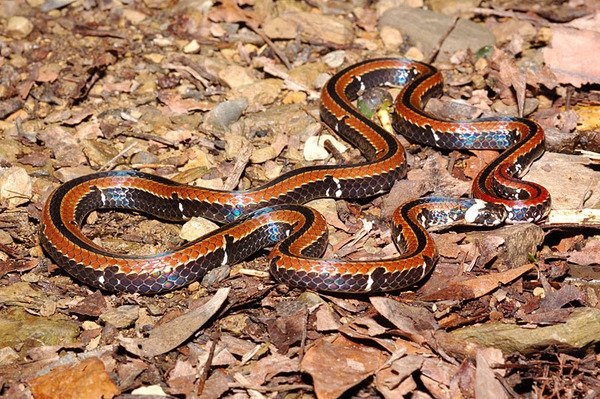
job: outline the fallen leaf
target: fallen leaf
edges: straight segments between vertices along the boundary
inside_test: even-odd
[[[107,303],[104,297],[100,291],[97,291],[92,294],[86,297],[74,306],[70,308],[71,312],[87,316],[99,317],[108,307]]]
[[[506,284],[517,278],[534,267],[532,263],[517,268],[511,269],[504,272],[479,276],[475,278],[450,284],[449,286],[431,294],[426,295],[421,299],[426,301],[447,300],[462,300],[478,298],[498,288],[500,284]]]
[[[475,398],[498,399],[508,399],[508,396],[503,386],[496,378],[493,370],[483,353],[483,349],[477,352],[476,360],[477,366],[476,365],[475,388]]]
[[[110,399],[121,393],[104,368],[104,364],[98,357],[91,357],[77,364],[57,367],[46,374],[29,381],[32,394],[35,399],[54,399],[58,398],[65,399]]]
[[[579,289],[574,286],[569,284],[564,284],[559,290],[551,292],[546,292],[545,297],[541,300],[540,305],[540,310],[552,310],[559,309],[571,302],[576,301],[581,302],[581,303],[585,302],[585,296],[583,292]]]
[[[297,358],[292,359],[287,356],[275,353],[261,359],[252,365],[252,370],[250,375],[245,375],[249,382],[255,386],[259,386],[263,384],[274,376],[281,373],[293,373],[298,371],[299,367]]]
[[[229,292],[229,288],[222,288],[204,305],[182,315],[151,330],[148,338],[136,339],[121,337],[120,340],[121,345],[128,351],[139,356],[150,357],[156,356],[167,352],[177,347],[195,333],[207,321],[218,311],[227,298]]]
[[[307,351],[301,363],[301,369],[311,375],[313,380],[317,397],[321,399],[334,399],[339,397],[346,391],[371,375],[383,365],[387,356],[380,350],[353,342],[339,335],[332,343],[322,338]]]
[[[574,251],[569,254],[568,258],[569,262],[574,263],[580,265],[585,265],[600,264],[600,239],[590,239],[583,248],[579,251]]]
[[[600,33],[591,30],[567,28],[568,27],[552,26],[552,40],[550,45],[543,48],[542,52],[544,57],[545,62],[555,74],[559,83],[570,84],[578,88],[587,83],[600,83]]]
[[[491,163],[495,159],[498,157],[498,151],[494,150],[475,150],[471,152],[475,155],[468,158],[465,162],[464,172],[465,176],[474,179],[484,167]]]
[[[167,106],[172,113],[178,115],[182,114],[186,114],[192,111],[207,111],[213,108],[212,104],[206,101],[196,100],[191,98],[185,99],[179,95],[175,93],[159,93],[158,98],[161,102]]]
[[[322,304],[317,310],[315,314],[316,318],[315,326],[317,331],[333,331],[338,329],[342,325],[339,321],[339,316],[337,316],[328,304]]]
[[[402,398],[416,389],[416,383],[410,375],[420,369],[423,363],[423,356],[413,355],[408,355],[395,360],[388,366],[377,372],[375,379],[375,385],[378,391],[381,392],[386,399]]]
[[[17,272],[23,272],[31,270],[39,264],[39,261],[34,259],[30,260],[15,260],[9,259],[5,261],[0,261],[0,277],[1,277],[8,273]]]
[[[198,371],[188,360],[178,360],[173,368],[169,373],[167,383],[169,387],[169,393],[174,394],[188,394],[193,392]]]
[[[204,385],[203,389],[199,390],[199,395],[198,396],[204,399],[217,399],[222,397],[224,393],[229,390],[228,380],[225,374],[221,369],[216,369],[206,381]]]
[[[399,302],[389,298],[381,297],[374,297],[369,300],[380,314],[391,322],[400,330],[401,334],[420,344],[425,342],[426,340],[422,333],[423,331],[437,328],[437,324],[430,313],[424,308],[416,308]],[[405,315],[413,309],[412,317]],[[416,324],[418,321],[419,325]]]

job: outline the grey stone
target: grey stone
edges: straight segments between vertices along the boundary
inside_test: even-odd
[[[422,51],[426,58],[430,56],[442,38],[452,25],[454,18],[433,11],[400,6],[386,11],[379,20],[379,30],[386,26],[397,29],[408,38],[408,42]],[[469,48],[474,52],[485,46],[494,44],[495,40],[493,35],[488,29],[469,20],[459,19],[453,30],[443,42],[437,60],[447,61],[453,53],[459,50],[465,50]]]

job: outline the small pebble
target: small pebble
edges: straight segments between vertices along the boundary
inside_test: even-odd
[[[305,92],[293,91],[288,93],[287,93],[285,97],[282,99],[282,103],[285,104],[295,104],[302,103],[306,101],[307,95]]]
[[[45,0],[41,7],[39,11],[46,13],[51,17],[56,17],[60,15],[58,10],[76,1],[77,0]]]
[[[318,89],[322,88],[325,84],[331,77],[332,76],[326,73],[321,73],[319,74],[318,74],[314,82],[314,87]]]
[[[424,57],[423,53],[417,48],[415,47],[411,47],[406,51],[405,56],[410,59],[417,61],[423,61]]]
[[[139,151],[133,155],[131,159],[131,163],[134,164],[144,165],[153,164],[158,162],[158,157],[155,155],[147,151]]]
[[[115,309],[108,310],[101,315],[100,319],[110,324],[119,329],[126,328],[130,326],[137,320],[139,312],[139,305],[122,305]]]
[[[0,230],[0,244],[7,245],[9,245],[13,243],[13,239],[11,235],[6,231],[4,230]]]
[[[166,397],[167,395],[159,385],[152,385],[148,386],[143,386],[135,389],[130,393],[133,395],[145,396],[162,397]]]
[[[64,182],[74,179],[74,178],[93,173],[95,172],[91,167],[83,165],[79,166],[73,167],[64,167],[60,169],[55,172],[55,176],[59,181]]]
[[[19,359],[19,354],[13,349],[7,346],[7,347],[0,349],[0,366],[7,366],[13,363],[17,360]]]
[[[24,17],[20,16],[14,16],[9,18],[6,26],[6,30],[11,37],[21,39],[27,37],[31,33],[33,29],[33,25],[31,21]]]
[[[401,32],[394,28],[388,26],[384,26],[380,32],[380,36],[384,45],[387,49],[398,49],[403,43],[403,38]]]
[[[251,70],[237,65],[231,65],[226,67],[219,71],[218,75],[221,80],[228,86],[233,89],[235,89],[251,84],[255,83],[256,79],[251,75]]]
[[[209,30],[212,36],[217,37],[222,37],[226,35],[227,33],[227,31],[220,25],[222,24],[215,23],[210,26]]]
[[[205,120],[207,124],[217,129],[226,130],[228,127],[239,119],[244,111],[248,106],[248,101],[244,98],[241,98],[223,102],[219,104],[208,113]]]
[[[165,57],[163,54],[153,53],[149,53],[144,55],[144,58],[156,64],[161,64]]]
[[[322,57],[323,62],[332,68],[339,68],[344,62],[346,56],[346,52],[343,50],[338,50],[330,52]]]
[[[200,49],[200,45],[195,39],[193,40],[184,46],[183,51],[184,53],[189,54],[193,54],[197,53]]]
[[[0,169],[0,199],[6,200],[10,209],[26,203],[31,199],[32,193],[32,182],[30,177],[24,168],[20,167],[12,167],[8,168]]]
[[[122,15],[125,19],[135,25],[140,23],[147,18],[147,15],[139,11],[131,9],[124,9]]]
[[[211,221],[207,219],[198,217],[193,217],[183,225],[179,234],[180,238],[181,238],[187,241],[193,241],[217,229],[218,225]]]
[[[269,146],[254,150],[250,158],[250,162],[257,164],[263,163],[276,157],[277,153],[273,147]]]
[[[303,152],[305,160],[309,161],[322,160],[326,159],[330,155],[328,150],[324,146],[325,139],[326,140],[330,141],[333,146],[340,152],[342,153],[347,150],[347,146],[339,141],[331,135],[323,134],[324,135],[313,136],[309,137],[306,141]]]

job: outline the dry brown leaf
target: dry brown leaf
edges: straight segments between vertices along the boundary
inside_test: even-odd
[[[62,68],[57,62],[52,64],[47,64],[42,66],[39,70],[35,80],[38,82],[52,82],[57,79]]]
[[[194,390],[196,378],[198,374],[198,370],[187,360],[184,361],[178,360],[173,368],[169,373],[167,383],[169,387],[169,392],[172,394],[188,394]]]
[[[290,347],[301,340],[302,335],[306,328],[307,314],[307,309],[304,303],[299,301],[288,301],[279,303],[276,308],[277,316],[266,321],[266,323],[271,343],[277,348],[279,352],[286,353]]]
[[[213,104],[206,101],[200,101],[193,99],[184,99],[179,95],[175,93],[159,93],[158,99],[167,106],[172,113],[177,114],[186,114],[192,111],[207,111],[213,108]]]
[[[438,384],[444,386],[449,386],[452,380],[458,371],[457,366],[443,361],[439,359],[435,358],[428,357],[423,360],[423,364],[421,368],[421,373],[437,383]]]
[[[422,344],[426,341],[425,337],[421,334],[423,330],[436,329],[437,324],[430,313],[424,308],[417,309],[389,298],[381,297],[374,297],[369,299],[377,311],[396,326],[400,330],[402,334],[408,337],[415,342]],[[419,321],[420,326],[416,327],[415,318]],[[413,313],[411,318],[409,314],[412,310],[420,314]]]
[[[37,260],[15,260],[9,259],[5,261],[0,261],[0,277],[8,273],[17,272],[24,272],[32,269],[38,265],[39,261]]]
[[[514,57],[499,49],[495,48],[492,57],[492,62],[495,66],[502,85],[508,88],[512,87],[515,92],[505,91],[501,92],[500,95],[503,99],[511,99],[515,97],[518,105],[519,112],[521,113],[524,108],[526,81],[526,74],[517,67]]]
[[[423,356],[417,355],[408,355],[395,360],[388,366],[377,372],[375,379],[375,385],[378,391],[381,392],[386,399],[402,398],[413,391],[416,387],[415,379],[412,379],[411,374],[420,369],[423,363]]]
[[[345,391],[359,383],[371,375],[383,365],[387,356],[380,350],[353,342],[339,335],[332,343],[322,338],[308,350],[301,363],[301,369],[312,376],[316,394],[319,399],[334,399],[340,397]]]
[[[151,331],[148,338],[136,339],[121,337],[120,340],[122,346],[130,352],[139,356],[148,357],[156,356],[167,352],[177,347],[195,333],[207,321],[218,311],[227,298],[229,292],[229,288],[222,288],[205,304],[155,328]]]
[[[567,252],[574,248],[575,246],[580,244],[584,239],[584,237],[582,234],[578,234],[574,236],[569,236],[561,239],[558,244],[554,246],[554,250],[555,249],[559,252]]]
[[[222,397],[224,393],[229,390],[229,382],[225,374],[221,369],[216,369],[206,381],[204,385],[203,389],[199,390],[199,397],[206,399],[217,399]]]
[[[508,395],[500,382],[495,377],[494,371],[484,353],[483,352],[492,348],[477,351],[476,363],[477,362],[475,382],[475,398],[498,399],[508,399]]]
[[[551,44],[542,50],[545,62],[556,76],[560,83],[569,84],[579,88],[582,84],[591,83],[600,83],[600,32],[582,29],[576,29],[558,26],[552,26],[552,39]]]
[[[574,251],[569,254],[568,260],[573,263],[583,265],[600,264],[600,239],[590,239],[583,248],[579,251]]]
[[[29,381],[33,397],[37,399],[110,399],[119,394],[120,391],[110,378],[105,369],[104,363],[98,357],[92,357],[74,365],[60,366],[53,369],[46,374]]]
[[[498,288],[500,284],[506,284],[522,275],[534,267],[534,264],[526,264],[526,265],[503,272],[479,276],[475,278],[464,281],[451,284],[447,287],[431,294],[425,296],[421,299],[426,301],[447,300],[462,300],[478,298]]]
[[[434,235],[434,239],[439,253],[441,257],[455,259],[459,257],[462,252],[463,254],[466,247],[470,253],[474,252],[474,245],[468,244],[459,245],[459,243],[463,241],[466,236],[464,233],[449,232],[445,234]]]
[[[465,162],[464,175],[474,180],[480,171],[492,161],[498,157],[498,151],[492,150],[475,150],[471,152],[475,155],[468,158]]]
[[[554,310],[559,309],[569,303],[576,301],[581,303],[585,303],[585,294],[575,286],[568,284],[562,286],[559,290],[551,292],[546,292],[545,297],[541,300],[540,305],[540,310]]]
[[[315,327],[317,331],[334,331],[338,329],[341,325],[339,321],[339,316],[337,316],[328,304],[322,304],[315,313],[316,317]]]
[[[263,384],[279,373],[290,373],[297,372],[299,368],[298,359],[296,358],[292,359],[287,356],[275,353],[261,359],[252,365],[251,374],[245,376],[248,381],[255,386],[259,386]]]

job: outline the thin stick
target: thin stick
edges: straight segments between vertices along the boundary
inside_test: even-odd
[[[433,63],[433,62],[439,53],[440,49],[444,42],[454,29],[459,19],[458,17],[455,17],[452,23],[447,30],[440,38],[436,45],[432,50],[431,54],[427,59],[426,63]]]
[[[118,135],[129,137],[139,138],[144,140],[153,141],[172,147],[176,147],[176,144],[170,140],[164,138],[157,135],[150,134],[138,132],[123,131],[117,134]]]
[[[110,160],[98,169],[100,170],[98,171],[103,171],[112,169],[115,165],[117,160],[125,155],[129,151],[137,146],[137,145],[136,141],[125,148],[116,155]]]
[[[286,67],[289,71],[292,67],[292,66],[284,53],[272,42],[260,28],[252,24],[248,24],[248,26],[264,40],[267,45],[271,48]]]
[[[283,392],[295,390],[304,390],[312,392],[314,388],[310,385],[304,384],[285,384],[276,386],[268,387],[270,386],[264,387],[257,386],[238,384],[240,383],[230,383],[228,385],[230,389],[240,388],[245,389],[251,389],[260,392]]]
[[[222,189],[230,191],[233,190],[238,186],[241,176],[245,169],[245,168],[249,161],[252,152],[252,148],[247,144],[241,151],[239,155],[236,159],[235,164],[231,173],[226,180]]]

